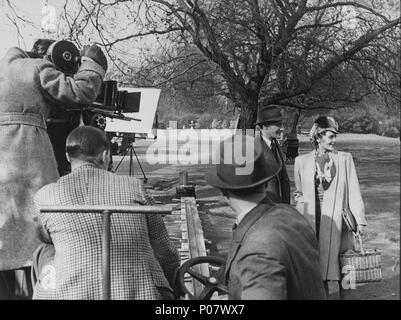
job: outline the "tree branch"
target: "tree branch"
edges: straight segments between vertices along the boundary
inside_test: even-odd
[[[320,11],[329,8],[340,7],[347,6],[351,6],[363,9],[368,11],[377,16],[381,18],[386,22],[389,23],[389,19],[384,16],[373,9],[365,5],[356,2],[348,1],[341,1],[339,2],[331,3],[319,6],[315,6],[307,7],[307,11],[309,12],[316,11]]]
[[[316,83],[328,74],[339,65],[344,62],[348,60],[368,45],[372,41],[387,30],[391,29],[400,23],[400,17],[399,19],[394,20],[382,27],[367,33],[354,42],[351,48],[338,55],[333,57],[320,69],[315,72],[314,76],[311,77],[309,83],[302,87],[295,90],[291,92],[283,92],[272,96],[269,101],[275,102],[279,101],[283,99],[292,97],[309,92]]]

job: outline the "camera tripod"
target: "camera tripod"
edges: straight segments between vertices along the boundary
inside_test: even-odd
[[[147,183],[147,178],[141,164],[133,145],[133,144],[135,141],[135,136],[132,140],[132,138],[129,138],[129,146],[125,152],[123,156],[118,164],[115,169],[114,172],[116,172],[126,156],[129,152],[129,161],[130,159],[129,168],[129,176],[132,176],[134,172],[133,159],[134,154],[137,161],[143,175],[143,182],[146,183]]]

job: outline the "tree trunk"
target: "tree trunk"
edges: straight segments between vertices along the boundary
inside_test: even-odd
[[[298,152],[299,148],[299,141],[297,135],[297,130],[299,118],[300,118],[301,110],[297,109],[292,109],[287,115],[287,117],[284,129],[284,141],[282,145],[284,154],[286,155],[286,163],[292,163],[299,154]]]
[[[238,129],[242,129],[244,134],[246,129],[254,129],[257,116],[257,105],[258,107],[257,101],[249,100],[243,103],[242,104],[242,105],[240,113],[240,120],[238,125]]]
[[[288,114],[284,129],[284,138],[297,138],[297,130],[299,118],[300,118],[301,110],[297,109],[294,108],[292,112],[288,113]]]

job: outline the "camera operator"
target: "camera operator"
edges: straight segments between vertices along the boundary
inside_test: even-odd
[[[11,47],[0,61],[0,226],[0,299],[11,299],[28,298],[33,294],[29,277],[32,253],[40,243],[32,220],[33,198],[36,191],[44,185],[56,181],[59,175],[53,149],[46,128],[46,119],[52,111],[65,105],[74,103],[91,104],[98,95],[107,67],[107,61],[101,49],[95,45],[88,47],[82,52],[81,64],[74,76],[64,75],[49,58],[54,40],[40,39],[34,43],[32,51],[28,52],[16,47]]]

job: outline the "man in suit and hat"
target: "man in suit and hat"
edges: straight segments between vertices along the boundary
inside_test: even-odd
[[[280,203],[285,203],[290,204],[290,183],[285,164],[285,158],[280,145],[277,140],[280,137],[282,124],[282,116],[279,109],[275,106],[267,105],[269,106],[263,106],[258,109],[257,120],[256,125],[259,125],[260,129],[260,136],[256,139],[260,139],[264,149],[265,154],[270,159],[272,154],[280,169],[279,173],[267,184],[266,191],[270,193],[273,201]]]
[[[307,220],[294,208],[286,204],[273,203],[265,191],[265,185],[280,172],[280,167],[272,153],[265,155],[260,141],[249,136],[236,136],[223,141],[220,147],[219,156],[220,162],[209,171],[206,178],[209,184],[220,189],[229,205],[236,213],[236,222],[233,229],[233,239],[226,263],[225,274],[225,279],[228,283],[228,296],[230,300],[246,299],[261,300],[301,299],[325,299],[325,293],[319,265],[319,251],[317,241],[313,231]],[[247,152],[245,157],[236,156],[234,150],[240,150],[245,148],[253,148],[252,152]],[[227,154],[231,154],[232,159],[227,159]],[[244,170],[246,168],[254,170]]]

